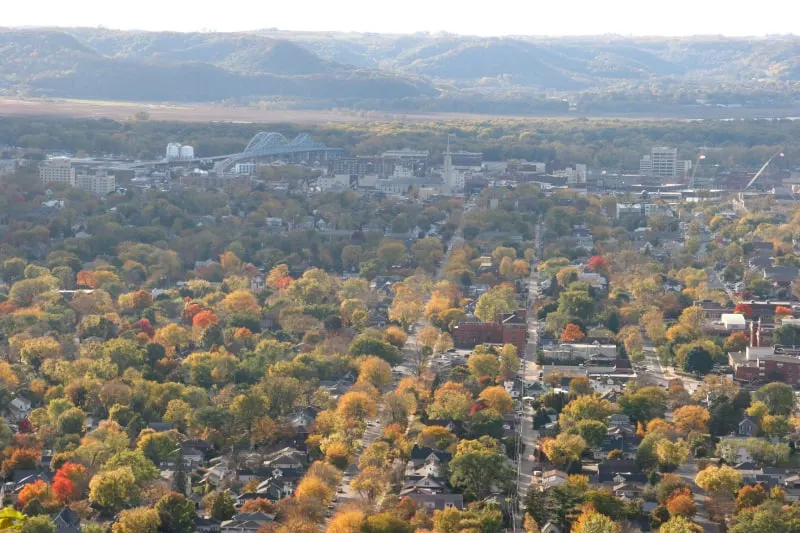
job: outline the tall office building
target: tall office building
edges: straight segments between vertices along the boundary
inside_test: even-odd
[[[643,156],[640,160],[640,173],[649,176],[661,178],[675,178],[678,172],[677,148],[668,147],[652,147],[649,155]]]
[[[39,173],[41,182],[46,185],[52,183],[60,183],[72,186],[76,186],[76,176],[75,171],[69,158],[52,158],[42,163],[39,168]]]

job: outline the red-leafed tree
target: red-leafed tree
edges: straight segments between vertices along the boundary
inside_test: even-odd
[[[610,265],[607,259],[601,256],[592,256],[587,263],[587,267],[595,272],[605,275],[608,273]]]
[[[575,324],[569,323],[564,329],[561,336],[561,341],[569,343],[576,342],[585,338],[585,335],[579,326]]]
[[[741,314],[747,318],[751,318],[753,313],[752,306],[748,304],[740,303],[734,307],[734,313]]]
[[[203,310],[195,314],[192,319],[192,325],[205,329],[211,325],[216,324],[220,321],[215,314],[211,311],[207,310]]]
[[[152,325],[148,318],[143,318],[133,324],[133,328],[138,330],[143,333],[152,338],[155,332],[155,330]]]
[[[53,481],[53,491],[58,499],[62,503],[68,503],[75,500],[80,499],[88,487],[88,483],[89,477],[86,469],[83,465],[67,462],[57,471]]]

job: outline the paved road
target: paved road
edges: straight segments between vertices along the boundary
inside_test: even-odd
[[[517,462],[517,500],[519,507],[514,517],[514,531],[521,530],[522,522],[522,504],[533,479],[533,452],[540,435],[533,427],[533,410],[524,406],[523,401],[523,409],[518,426],[522,444],[522,451]],[[531,273],[528,285],[528,344],[521,360],[520,378],[525,382],[531,382],[538,379],[538,368],[535,362],[537,352],[539,329],[539,323],[532,311],[537,296],[538,284],[538,275],[533,264],[531,266]],[[541,225],[536,226],[535,248],[538,254],[541,248]]]
[[[357,464],[361,454],[366,447],[381,436],[385,425],[384,417],[379,415],[378,420],[370,420],[362,439],[362,446],[357,450],[356,457],[352,464],[345,470],[343,479],[337,491],[337,500],[334,504],[334,511],[347,502],[358,502],[362,501],[361,497],[352,486],[353,481],[359,472]],[[429,323],[422,318],[415,323],[403,349],[404,358],[408,366],[413,366],[415,361],[417,346],[415,334]],[[435,282],[442,279],[447,261],[452,251],[463,239],[461,232],[463,228],[464,216],[462,216],[461,223],[457,229],[455,234],[448,245],[444,258],[439,267],[434,278]],[[467,204],[464,213],[469,212],[475,205]],[[395,376],[395,385],[399,379],[403,376]],[[426,363],[430,366],[432,358]]]

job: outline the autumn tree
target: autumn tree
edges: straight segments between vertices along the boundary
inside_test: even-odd
[[[368,466],[359,472],[350,485],[370,504],[374,503],[378,497],[386,490],[388,482],[384,469],[373,466]]]
[[[687,405],[674,411],[673,416],[673,424],[677,432],[683,435],[687,435],[691,433],[707,433],[708,429],[708,424],[711,418],[709,411],[703,407],[691,405]]]
[[[338,513],[332,517],[327,526],[327,533],[361,533],[361,528],[365,518],[365,514],[359,510],[346,510]]]
[[[672,471],[685,462],[688,458],[690,451],[688,443],[681,439],[678,439],[674,442],[664,439],[660,439],[657,443],[655,447],[657,459],[662,471]]]
[[[156,509],[143,507],[139,507],[121,511],[118,519],[112,527],[112,533],[158,533],[161,522],[159,513]]]
[[[578,435],[574,435],[566,433],[561,433],[555,438],[544,439],[541,445],[542,450],[551,462],[558,465],[563,465],[569,462],[579,460],[581,455],[586,448],[586,441]]]
[[[350,420],[363,421],[369,418],[374,418],[377,413],[377,405],[374,399],[370,398],[366,393],[360,392],[353,392],[352,391],[343,395],[340,399],[337,406],[337,415],[344,420]]]
[[[726,494],[731,495],[735,494],[742,483],[742,474],[733,468],[724,465],[718,467],[712,465],[701,471],[697,475],[695,479],[696,484],[703,489],[709,492]]]
[[[682,516],[674,516],[660,526],[659,533],[702,533],[703,529],[701,527],[694,524]]]
[[[621,527],[610,518],[597,512],[590,510],[586,510],[578,518],[571,530],[574,533],[621,533]]]
[[[136,483],[136,478],[130,466],[128,466],[121,468],[98,473],[91,479],[90,486],[89,500],[93,503],[105,508],[112,509],[119,509],[137,500],[139,495],[139,489]]]
[[[387,387],[392,384],[393,378],[392,379],[391,366],[385,361],[379,357],[371,356],[365,359],[359,366],[359,372],[358,377],[359,381],[364,381],[372,385],[377,388]]]
[[[585,335],[579,326],[575,324],[569,323],[564,329],[561,335],[561,341],[565,343],[572,343],[577,342],[585,338]]]
[[[688,490],[674,492],[666,502],[666,506],[671,516],[681,516],[687,518],[693,517],[696,513],[696,506],[694,502],[694,498]]]
[[[478,398],[487,407],[496,411],[502,415],[505,415],[513,411],[514,403],[510,395],[503,386],[498,385],[485,388],[480,394]]]
[[[446,450],[456,442],[456,436],[444,427],[433,425],[428,426],[424,426],[418,436],[418,442],[421,446],[434,448],[442,450]]]

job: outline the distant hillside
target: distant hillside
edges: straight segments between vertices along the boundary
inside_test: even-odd
[[[261,98],[280,99],[294,106],[379,108],[399,110],[520,113],[615,111],[641,112],[704,105],[739,105],[747,107],[792,107],[800,103],[800,37],[762,39],[694,38],[627,38],[612,36],[577,38],[485,38],[440,34],[391,35],[323,32],[289,32],[270,30],[241,33],[139,32],[76,28],[72,29],[0,30],[0,94],[144,101],[232,101],[242,103]]]
[[[381,71],[346,66],[321,58],[309,50],[291,42],[244,34],[196,34],[121,32],[101,30],[77,29],[68,31],[46,30],[0,30],[0,86],[46,96],[135,101],[211,101],[231,98],[272,97],[326,99],[397,99],[435,95],[433,88],[423,80]]]

